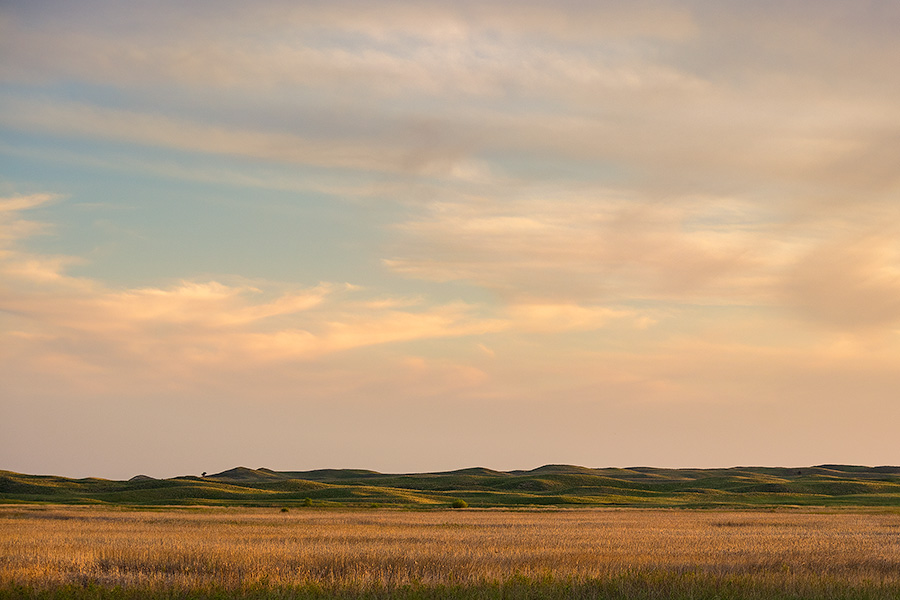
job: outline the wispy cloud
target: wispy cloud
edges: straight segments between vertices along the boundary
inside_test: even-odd
[[[811,26],[807,14],[789,8],[704,10],[702,4],[654,2],[631,6],[526,3],[512,14],[502,2],[448,6],[404,2],[385,4],[375,11],[361,3],[289,6],[271,1],[247,11],[200,4],[190,10],[174,6],[137,17],[106,5],[102,13],[115,27],[64,12],[10,9],[3,24],[7,79],[39,78],[30,94],[6,96],[3,111],[6,127],[309,165],[451,177],[479,163],[493,172],[529,173],[516,163],[538,160],[547,164],[583,161],[583,171],[625,177],[631,186],[720,193],[724,190],[768,186],[781,199],[801,185],[807,194],[833,197],[851,189],[881,196],[897,188],[888,150],[895,141],[898,110],[891,78],[873,76],[897,52],[889,37],[871,34],[882,8],[868,16],[828,3]],[[34,98],[34,89],[74,79],[116,89],[127,107]]]
[[[783,288],[787,301],[804,317],[842,328],[858,329],[892,327],[900,326],[900,244],[897,237],[900,229],[891,226],[889,234],[874,234],[838,237],[812,248],[793,265],[783,281]]]
[[[432,205],[424,218],[399,226],[405,238],[398,246],[408,255],[386,260],[387,266],[408,276],[441,281],[465,279],[512,297],[561,298],[573,302],[615,302],[662,297],[677,301],[746,302],[766,293],[777,243],[765,240],[764,214],[728,214],[729,199],[709,199],[691,204],[644,202],[613,196],[596,198],[496,203],[477,202]]]
[[[56,199],[54,195],[46,194],[25,195],[6,198],[0,198],[0,251],[7,249],[19,240],[35,235],[46,230],[46,225],[20,216],[19,212],[46,204]]]
[[[7,249],[0,256],[0,271],[4,284],[0,301],[0,311],[7,315],[3,335],[18,346],[29,345],[36,364],[47,363],[64,372],[63,364],[79,365],[79,370],[89,365],[111,377],[119,366],[155,371],[158,377],[189,371],[191,365],[223,372],[271,362],[314,360],[328,354],[363,347],[418,340],[483,334],[508,327],[502,320],[479,317],[477,307],[461,304],[418,306],[403,298],[362,301],[354,285],[325,284],[275,295],[257,287],[224,284],[216,281],[183,281],[168,287],[114,289],[95,279],[69,276],[64,269],[74,257],[47,257],[15,246],[42,227],[22,214],[51,200],[50,196],[0,198],[0,239],[8,240]]]
[[[378,148],[359,143],[309,139],[296,135],[274,131],[250,130],[203,124],[181,119],[158,115],[94,107],[82,104],[66,103],[33,102],[6,97],[2,102],[3,109],[2,126],[16,129],[30,129],[64,135],[113,140],[186,151],[231,155],[326,167],[399,171],[407,161],[405,150]]]

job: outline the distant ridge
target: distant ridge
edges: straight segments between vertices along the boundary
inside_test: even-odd
[[[275,479],[282,479],[283,477],[275,472],[264,468],[256,469],[251,469],[244,467],[237,467],[215,474],[205,476],[210,479],[228,479],[246,481],[253,481]]]
[[[162,480],[139,474],[126,481],[39,476],[0,471],[0,503],[100,503],[130,505],[167,505],[344,506],[449,507],[460,498],[473,507],[582,507],[627,506],[699,508],[730,507],[829,506],[900,507],[900,466],[868,466],[827,464],[804,467],[740,467],[705,469],[668,469],[651,467],[595,468],[552,463],[529,470],[499,471],[479,466],[444,472],[392,474],[363,469],[321,469],[305,471],[277,471],[263,467],[253,469],[241,466],[203,477],[187,475]]]
[[[900,466],[882,466],[870,467],[851,465],[824,464],[813,467],[837,471],[850,472],[862,472],[873,471],[877,473],[889,473],[900,474]]]
[[[207,479],[223,479],[247,481],[269,481],[275,479],[303,479],[317,481],[341,481],[365,479],[406,479],[413,481],[419,478],[507,478],[511,477],[572,475],[613,477],[628,480],[652,478],[657,479],[662,478],[674,480],[692,479],[727,474],[749,474],[788,477],[799,475],[845,475],[849,473],[864,478],[875,477],[886,474],[900,474],[900,466],[871,466],[825,464],[806,467],[773,467],[743,466],[701,469],[681,468],[635,467],[617,468],[613,467],[595,468],[563,464],[548,464],[529,470],[499,471],[483,467],[472,467],[449,471],[394,474],[362,469],[322,469],[303,471],[277,471],[263,467],[253,469],[237,467],[212,475],[206,475]]]

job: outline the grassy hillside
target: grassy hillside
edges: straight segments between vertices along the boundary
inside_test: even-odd
[[[205,477],[184,476],[161,480],[139,475],[125,482],[93,478],[75,479],[0,471],[0,502],[97,503],[131,505],[360,506],[447,507],[460,498],[473,507],[584,506],[709,507],[759,507],[785,505],[816,506],[900,506],[900,467],[874,467],[834,465],[795,468],[739,467],[723,469],[662,469],[645,467],[595,469],[566,465],[548,465],[529,471],[498,472],[480,467],[440,473],[386,474],[364,470],[323,470],[288,472],[240,467]]]

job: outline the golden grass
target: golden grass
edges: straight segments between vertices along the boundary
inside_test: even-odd
[[[0,511],[0,584],[44,588],[91,582],[105,586],[192,589],[317,585],[329,589],[397,588],[403,586],[464,586],[506,581],[514,574],[536,580],[549,578],[581,581],[641,573],[671,573],[723,577],[751,577],[756,581],[829,580],[864,586],[900,585],[900,514],[887,512],[805,511],[780,510],[775,512],[608,509],[549,511],[439,511],[417,512],[386,510],[350,511],[206,508],[143,511],[92,507],[39,507],[1,506]]]

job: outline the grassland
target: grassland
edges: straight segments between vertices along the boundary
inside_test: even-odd
[[[664,469],[596,469],[550,464],[530,471],[501,472],[480,468],[440,473],[386,474],[361,470],[276,471],[241,467],[208,476],[159,479],[139,476],[127,481],[36,476],[0,471],[0,599],[70,600],[197,599],[247,600],[269,598],[533,599],[544,598],[676,599],[783,598],[900,598],[900,468],[827,465],[800,468]],[[450,510],[460,499],[471,508]]]
[[[409,474],[386,474],[361,470],[327,470],[288,472],[240,467],[205,477],[188,476],[165,479],[138,477],[125,481],[39,476],[0,471],[0,503],[87,503],[138,506],[183,505],[255,506],[323,506],[364,507],[369,506],[434,508],[449,507],[458,498],[475,507],[523,507],[534,506],[581,507],[599,506],[670,507],[686,508],[804,506],[900,507],[900,467],[867,467],[838,465],[792,468],[739,467],[727,469],[658,469],[654,468],[596,469],[564,465],[550,465],[527,471],[502,472],[479,468],[439,473]]]
[[[681,598],[900,598],[900,512],[883,509],[678,510],[674,509],[453,510],[416,511],[392,509],[379,510],[242,508],[143,509],[91,506],[8,505],[0,507],[0,599],[265,598],[455,598],[613,598],[618,599]]]

